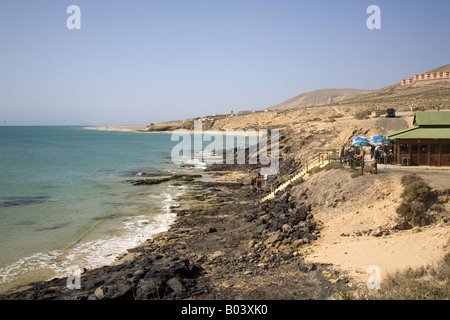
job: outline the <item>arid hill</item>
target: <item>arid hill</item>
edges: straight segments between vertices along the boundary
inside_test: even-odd
[[[409,103],[409,105],[414,104],[413,106],[426,107],[430,105],[439,106],[439,99],[447,94],[447,92],[434,92],[443,88],[450,86],[450,81],[445,80],[441,82],[434,81],[418,84],[408,87],[400,87],[400,83],[395,84],[379,90],[338,89],[322,89],[304,93],[268,108],[270,110],[282,110],[299,108],[311,106],[318,106],[342,103],[356,104],[363,102],[373,105],[374,101],[379,104],[392,104],[392,107],[405,107],[401,104]],[[443,66],[423,73],[439,72],[450,71],[450,64]]]
[[[383,109],[390,107],[403,111],[410,110],[411,106],[415,110],[419,110],[434,109],[439,106],[442,109],[448,109],[450,106],[450,80],[431,80],[433,81],[422,82],[409,86],[400,86],[400,82],[396,84],[362,95],[338,103],[335,105],[345,105],[349,107],[355,107],[359,109],[373,109],[379,107]],[[450,71],[450,64],[425,72],[426,73]],[[406,78],[414,75],[405,75]]]
[[[400,86],[399,84],[391,86],[354,98],[342,102],[337,104],[360,109],[361,108],[378,108],[385,109],[389,107],[393,107],[397,110],[408,110],[412,107],[416,110],[422,110],[439,107],[448,109],[450,106],[450,81],[446,80],[439,81],[423,83],[419,83],[409,86]]]
[[[285,101],[279,104],[272,106],[267,109],[272,110],[280,110],[300,108],[311,106],[318,106],[336,103],[356,97],[361,95],[370,93],[370,90],[346,89],[322,89],[304,93],[292,98]]]

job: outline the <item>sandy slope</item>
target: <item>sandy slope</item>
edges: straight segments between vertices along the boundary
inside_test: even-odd
[[[319,173],[313,178],[297,189],[297,194],[306,191],[316,202],[314,216],[323,223],[320,238],[311,245],[305,259],[309,262],[331,263],[340,269],[346,270],[359,281],[364,282],[368,279],[367,268],[371,265],[376,265],[380,267],[382,280],[384,275],[411,267],[418,267],[432,265],[442,258],[450,250],[450,225],[439,220],[433,225],[414,229],[392,232],[392,228],[397,224],[397,215],[395,211],[400,202],[400,195],[403,188],[400,183],[401,176],[409,172],[403,172],[392,167],[384,169],[382,165],[377,175],[367,175],[356,178],[350,178],[347,172],[340,170]],[[421,176],[435,189],[450,188],[450,170],[416,170],[416,173]],[[391,230],[390,234],[376,237],[372,234],[382,229]],[[448,213],[450,208],[448,202],[444,205]],[[373,230],[370,235],[364,234],[369,229]],[[358,231],[363,234],[358,236]]]
[[[355,238],[353,237],[339,237],[338,235],[342,222],[333,220],[326,223],[323,237],[316,243],[312,247],[311,253],[307,256],[306,261],[311,262],[330,263],[342,269],[349,271],[350,275],[362,282],[368,280],[367,268],[372,265],[380,266],[382,281],[385,274],[403,270],[412,267],[430,266],[434,264],[448,252],[448,246],[450,227],[448,226],[436,228],[436,227],[423,228],[421,232],[414,230],[410,230],[387,237],[377,238],[368,236]]]

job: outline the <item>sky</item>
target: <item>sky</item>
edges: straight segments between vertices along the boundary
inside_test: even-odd
[[[261,110],[308,91],[330,88],[379,89],[399,82],[403,79],[450,63],[450,0],[380,0],[238,0],[69,0],[0,0],[0,125],[140,125],[243,110]],[[367,22],[374,12],[366,13],[371,4],[380,7],[380,29],[368,29]],[[74,20],[73,11],[66,12],[71,4],[80,8],[79,20]],[[68,29],[68,21],[80,21],[80,29]]]

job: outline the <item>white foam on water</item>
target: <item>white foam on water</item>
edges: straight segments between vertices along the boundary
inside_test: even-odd
[[[122,254],[127,253],[127,249],[136,247],[155,235],[167,231],[176,218],[176,214],[172,213],[170,208],[175,202],[170,193],[164,193],[163,209],[160,214],[149,216],[143,215],[130,218],[123,222],[120,235],[110,236],[106,238],[80,244],[70,250],[70,251],[65,257],[63,262],[58,266],[53,268],[58,277],[67,276],[73,269],[76,266],[81,269],[85,268],[90,269],[113,263]]]
[[[181,162],[180,167],[181,169],[185,170],[185,166],[191,166],[196,169],[204,170],[207,168],[207,164],[205,161],[201,161],[205,159],[206,159],[207,156],[210,155],[207,151],[194,151],[192,152],[194,153],[189,156],[179,156],[181,157],[177,161]]]
[[[195,158],[193,159],[188,159],[188,158],[185,160],[183,160],[183,165],[186,165],[191,166],[196,169],[205,170],[207,167],[207,163]]]
[[[7,266],[0,269],[0,284],[6,284],[21,277],[21,275],[39,270],[51,270],[54,274],[52,277],[63,277],[72,275],[75,270],[91,269],[111,264],[120,256],[127,252],[127,249],[133,248],[138,246],[157,234],[167,231],[176,218],[176,214],[171,212],[170,207],[174,205],[175,201],[171,193],[164,193],[159,195],[159,198],[163,197],[161,213],[146,215],[133,216],[122,222],[122,224],[117,235],[112,235],[99,239],[77,244],[67,251],[61,250],[53,250],[43,253],[38,253],[28,257],[23,258]],[[174,195],[176,197],[182,194],[186,187],[182,186],[177,188]]]
[[[14,280],[22,274],[42,269],[50,268],[58,263],[59,257],[61,256],[62,252],[55,250],[50,252],[44,253],[38,253],[21,259],[7,266],[0,268],[0,284],[5,284],[13,280]]]
[[[193,168],[205,170],[207,167],[207,163],[199,160],[198,159],[194,159],[188,164],[191,164],[195,167]]]

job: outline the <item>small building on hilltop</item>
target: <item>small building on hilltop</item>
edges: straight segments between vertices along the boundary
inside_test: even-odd
[[[450,111],[425,111],[423,112],[416,112],[413,121],[413,127],[399,131],[388,136],[390,140],[395,140],[393,145],[394,159],[398,164],[417,165],[442,166],[450,166]]]
[[[401,86],[408,86],[421,82],[439,80],[450,80],[450,73],[449,71],[445,71],[443,72],[433,72],[422,74],[417,74],[410,78],[404,79],[401,80]]]

